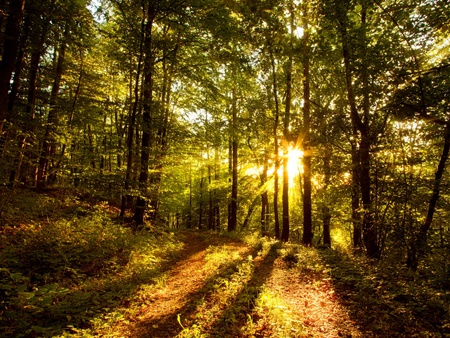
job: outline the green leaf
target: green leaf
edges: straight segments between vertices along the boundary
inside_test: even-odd
[[[35,293],[33,292],[18,292],[19,296],[26,299],[31,299],[35,297]]]
[[[23,284],[18,286],[17,285],[17,289],[18,293],[22,293],[26,291],[27,290],[27,286]]]
[[[42,305],[45,306],[51,305],[52,303],[53,298],[48,296],[46,297],[44,297],[42,301]]]

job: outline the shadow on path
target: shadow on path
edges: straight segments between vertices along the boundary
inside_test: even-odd
[[[251,278],[239,294],[235,298],[231,305],[223,311],[221,316],[216,320],[211,329],[210,335],[214,337],[239,337],[238,333],[245,324],[247,320],[247,315],[252,313],[257,299],[261,293],[262,287],[270,276],[273,270],[275,261],[277,257],[277,250],[280,247],[276,244],[271,246],[270,250],[265,257],[258,256],[254,260],[255,267]]]
[[[231,239],[222,237],[216,242],[207,241],[212,236],[208,236],[204,238],[191,238],[186,245],[193,245],[196,247],[193,253],[186,258],[178,262],[171,271],[162,293],[156,294],[150,299],[150,303],[141,318],[137,319],[129,333],[129,337],[140,337],[165,338],[174,337],[183,330],[178,322],[178,315],[182,318],[192,318],[195,314],[198,303],[205,297],[214,290],[214,281],[220,278],[227,278],[236,272],[239,266],[247,255],[256,253],[244,244]],[[219,272],[213,276],[207,277],[207,272],[203,270],[204,259],[208,246],[226,245],[240,252],[240,259],[229,263],[221,267]]]

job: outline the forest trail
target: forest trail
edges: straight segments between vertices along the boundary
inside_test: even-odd
[[[191,231],[179,232],[185,246],[178,259],[178,261],[167,273],[167,278],[157,290],[152,294],[148,294],[148,298],[142,299],[144,303],[137,317],[130,318],[131,325],[117,328],[124,336],[131,337],[173,337],[181,330],[181,326],[178,322],[177,318],[179,314],[185,314],[192,310],[192,306],[198,299],[202,297],[202,289],[206,282],[208,273],[204,268],[204,261],[208,247],[213,246],[224,245],[234,250],[243,256],[244,254],[248,253],[252,250],[241,242],[235,241],[222,236],[206,236],[203,234]]]
[[[275,247],[270,248],[263,254],[237,240],[214,234],[183,231],[179,233],[182,237],[184,248],[177,260],[176,264],[169,268],[165,280],[141,298],[142,304],[140,311],[120,324],[115,331],[126,337],[152,337],[156,338],[183,337],[362,337],[356,325],[350,318],[344,307],[340,304],[329,279],[317,280],[293,267],[291,262],[284,260],[278,255]],[[217,264],[210,264],[214,252],[229,255]]]

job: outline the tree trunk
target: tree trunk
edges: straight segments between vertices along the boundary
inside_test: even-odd
[[[56,0],[52,0],[50,10],[49,9],[50,14],[45,17],[41,25],[40,35],[36,45],[34,45],[31,55],[28,77],[28,89],[27,102],[25,110],[25,115],[27,119],[21,135],[19,137],[18,145],[19,153],[16,160],[15,169],[11,172],[10,179],[10,183],[13,187],[19,181],[22,174],[22,165],[27,146],[26,145],[32,142],[34,127],[35,114],[34,109],[36,97],[38,70],[41,57],[45,50],[45,43],[51,19],[51,14]]]
[[[143,103],[143,125],[141,149],[141,166],[139,178],[139,189],[140,193],[136,203],[134,219],[136,223],[135,230],[142,227],[144,223],[144,216],[147,204],[146,200],[148,179],[150,149],[151,143],[151,135],[153,103],[153,78],[155,58],[153,54],[153,43],[152,30],[156,12],[154,4],[150,2],[148,7],[147,20],[145,27],[145,44],[144,49],[145,53],[144,66]]]
[[[278,171],[280,166],[279,153],[278,131],[279,119],[279,110],[278,91],[278,87],[276,73],[276,67],[272,49],[270,46],[269,49],[270,59],[271,57],[273,94],[275,105],[275,112],[273,128],[274,148],[274,162],[275,160],[274,181],[273,206],[274,218],[275,238],[280,240],[281,236],[280,232],[279,213],[278,205],[279,185],[279,178]]]
[[[288,147],[290,143],[290,133],[289,129],[290,121],[290,115],[292,96],[292,75],[293,59],[292,54],[294,27],[294,15],[293,8],[289,5],[290,17],[290,31],[291,29],[290,38],[289,55],[286,67],[286,80],[285,111],[283,123],[283,134],[286,145],[286,149],[284,153],[283,162],[283,172],[282,195],[282,227],[281,240],[286,243],[289,239],[290,226],[289,221],[289,185],[288,156]]]
[[[264,189],[264,191],[261,195],[261,235],[263,236],[267,236],[268,219],[270,211],[269,205],[269,201],[267,189]],[[263,171],[261,175],[261,187],[265,187],[267,181],[268,163],[268,155],[267,150],[264,150],[264,162]]]
[[[23,29],[20,40],[18,54],[16,62],[14,71],[14,75],[11,87],[11,90],[9,94],[8,105],[8,120],[12,119],[14,109],[20,86],[23,68],[23,60],[25,55],[25,51],[27,46],[27,42],[29,38],[28,34],[31,24],[31,20],[30,16],[27,16],[24,23]]]
[[[424,222],[421,226],[417,235],[408,252],[407,262],[407,266],[414,271],[417,270],[419,261],[425,254],[427,245],[428,233],[431,228],[433,218],[440,193],[442,180],[450,149],[450,123],[447,123],[445,128],[444,145],[438,166],[435,175],[433,186],[433,191],[429,202],[427,215]]]
[[[0,65],[0,136],[3,132],[3,128],[6,121],[8,102],[7,104],[11,77],[14,68],[19,46],[20,28],[22,20],[25,0],[11,0],[9,8],[9,11],[5,29],[4,38],[2,58]]]
[[[342,50],[345,69],[347,96],[350,109],[352,123],[354,128],[359,131],[361,139],[359,146],[359,153],[360,183],[362,202],[364,210],[362,226],[363,240],[368,256],[372,258],[379,258],[379,251],[377,239],[377,235],[375,223],[372,214],[372,209],[370,183],[370,152],[371,142],[369,132],[369,128],[367,119],[362,120],[357,110],[356,101],[353,87],[351,67],[350,49],[348,41],[347,28],[347,18],[341,18],[340,24],[342,43]]]
[[[67,22],[60,48],[57,62],[56,71],[51,93],[49,106],[50,105],[43,143],[42,150],[39,161],[37,179],[37,188],[42,189],[46,187],[49,176],[50,178],[49,169],[49,159],[54,156],[56,149],[56,142],[54,133],[57,129],[58,119],[58,112],[56,107],[62,76],[64,71],[64,67],[66,47],[66,41],[69,31]],[[56,176],[56,172],[51,174],[52,176]]]
[[[132,180],[133,164],[133,147],[134,141],[133,139],[140,96],[139,93],[139,87],[142,65],[144,39],[145,25],[144,16],[141,23],[141,36],[139,50],[139,55],[137,69],[135,77],[134,89],[134,99],[132,108],[130,112],[127,134],[126,146],[127,150],[126,170],[124,186],[124,191],[122,195],[120,217],[124,218],[125,211],[132,201],[132,196],[130,192]],[[132,89],[130,89],[130,99],[133,98]],[[130,88],[132,86],[130,82]]]
[[[192,168],[190,163],[189,168],[189,207],[186,221],[186,225],[187,229],[193,228],[192,227],[192,209],[193,205],[192,204],[193,200],[192,191]]]
[[[359,211],[360,207],[360,189],[359,160],[359,154],[356,143],[354,140],[351,141],[352,151],[351,157],[352,161],[352,165],[351,176],[352,180],[351,185],[352,188],[351,195],[352,221],[353,225],[353,246],[356,250],[360,250],[363,248],[362,239],[362,222]],[[356,139],[356,131],[354,137]]]
[[[204,180],[203,173],[203,168],[201,168],[200,171],[200,177],[199,196],[199,209],[198,207],[199,213],[198,228],[200,231],[203,227],[203,208],[204,210],[203,199]]]
[[[304,44],[303,67],[303,99],[304,103],[303,112],[303,121],[304,125],[303,130],[303,143],[302,141],[303,155],[302,163],[303,165],[303,180],[304,184],[303,189],[303,232],[302,243],[308,246],[312,245],[313,234],[312,229],[312,205],[311,166],[310,135],[310,63],[308,15],[308,2],[303,2],[304,37]]]
[[[232,160],[232,182],[231,189],[230,212],[228,226],[228,231],[235,231],[237,227],[237,205],[238,183],[238,148],[236,128],[237,128],[237,103],[236,90],[237,89],[233,88],[232,93],[232,115],[231,128],[232,146],[231,150]]]
[[[219,230],[221,225],[220,224],[220,202],[218,198],[216,190],[214,192],[214,219],[215,229]],[[220,162],[219,159],[219,151],[218,147],[215,147],[214,171],[214,180],[217,182],[219,179]]]

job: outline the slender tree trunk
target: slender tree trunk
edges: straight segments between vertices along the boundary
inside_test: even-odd
[[[273,128],[274,148],[274,157],[275,161],[274,180],[273,207],[274,216],[275,238],[280,240],[281,236],[280,232],[279,211],[278,207],[279,185],[279,176],[278,171],[280,166],[279,153],[278,129],[279,123],[279,109],[278,90],[277,75],[275,61],[273,54],[272,48],[269,46],[269,52],[271,60],[272,72],[272,77],[273,95],[275,103],[275,112]]]
[[[414,271],[417,271],[419,260],[425,255],[429,229],[431,229],[433,218],[439,198],[441,187],[442,179],[449,154],[450,148],[450,123],[447,123],[445,128],[444,145],[438,166],[435,175],[433,186],[433,191],[429,202],[427,215],[424,222],[421,226],[417,235],[415,238],[415,243],[413,242],[408,253],[407,262],[407,266]]]
[[[54,156],[56,149],[56,142],[54,134],[57,128],[58,120],[58,112],[56,107],[62,76],[64,71],[64,67],[66,47],[66,41],[69,31],[67,23],[61,44],[58,57],[55,76],[51,91],[49,112],[43,142],[42,151],[39,160],[37,179],[37,188],[42,189],[46,187],[48,179],[50,175],[49,170],[49,158]],[[56,175],[56,173],[52,173],[52,175]]]
[[[186,226],[188,229],[192,228],[192,204],[193,200],[192,191],[192,169],[190,164],[189,167],[189,208],[186,221]]]
[[[352,180],[351,185],[352,189],[351,196],[352,219],[353,227],[353,247],[358,250],[360,250],[363,248],[362,239],[362,221],[359,210],[360,208],[360,189],[359,160],[359,154],[356,143],[353,139],[351,142],[352,150],[351,158],[352,160],[352,167],[351,176]],[[356,139],[356,131],[354,137]]]
[[[28,35],[31,24],[30,16],[27,16],[25,20],[22,33],[20,39],[18,54],[15,66],[13,79],[11,87],[11,90],[9,94],[8,105],[8,114],[10,121],[13,117],[13,114],[16,101],[18,96],[19,88],[20,87],[23,68],[23,60],[25,55],[25,51],[27,46],[27,42],[29,37]]]
[[[204,185],[203,168],[201,168],[200,171],[200,181],[199,192],[200,190],[199,197],[199,213],[198,228],[200,231],[203,227],[203,208],[204,210],[203,201],[203,193]]]
[[[303,102],[304,100],[303,114],[304,132],[302,145],[303,151],[303,179],[304,183],[303,190],[303,232],[302,243],[308,246],[312,245],[313,234],[312,229],[312,205],[311,166],[310,135],[310,55],[308,17],[308,2],[303,2],[303,18],[304,22],[303,26],[304,30],[304,43],[303,68]]]
[[[289,185],[288,156],[288,146],[290,142],[290,133],[289,129],[290,123],[290,115],[292,96],[292,78],[293,58],[292,54],[294,27],[294,13],[293,8],[289,5],[290,17],[290,47],[289,55],[286,67],[286,80],[285,111],[283,125],[283,134],[286,144],[286,148],[283,159],[283,172],[282,195],[282,227],[281,240],[285,242],[289,240],[290,225],[289,214]]]
[[[22,21],[25,0],[11,0],[10,3],[8,17],[5,28],[3,48],[2,59],[0,65],[0,136],[3,132],[3,128],[7,118],[8,96],[10,85],[11,76],[14,68],[19,46],[20,28]]]
[[[332,151],[328,148],[325,152],[323,160],[324,174],[324,185],[323,189],[324,193],[324,204],[322,208],[323,233],[323,244],[328,247],[331,247],[331,215],[330,208],[326,201],[327,199],[327,191],[330,184],[331,178],[331,168],[330,164]]]
[[[230,209],[230,213],[228,225],[228,231],[235,231],[237,227],[237,205],[238,183],[238,148],[236,128],[237,128],[237,103],[236,90],[237,89],[233,88],[232,93],[232,111],[231,132],[232,142],[231,146],[232,162],[232,179],[231,192]]]
[[[148,7],[147,20],[145,27],[145,44],[144,49],[145,53],[144,66],[143,111],[143,127],[141,153],[141,165],[139,179],[139,187],[140,195],[137,200],[136,205],[134,219],[136,223],[136,230],[144,224],[144,216],[147,204],[145,195],[146,195],[149,173],[149,164],[151,140],[152,119],[153,103],[153,77],[154,69],[153,40],[152,34],[153,22],[155,18],[156,12],[153,2],[150,2]]]
[[[81,63],[80,68],[80,72],[78,77],[77,86],[74,95],[70,111],[69,120],[68,118],[67,127],[68,129],[66,141],[62,146],[61,151],[58,162],[55,167],[55,170],[59,171],[61,167],[62,163],[64,159],[65,152],[68,144],[72,142],[71,137],[72,124],[74,119],[76,109],[78,100],[80,96],[84,72],[84,60],[81,52],[80,55],[80,61]]]
[[[207,167],[208,171],[208,194],[209,200],[208,221],[208,229],[211,230],[215,230],[215,226],[214,221],[215,221],[214,214],[214,209],[215,205],[214,198],[214,192],[212,188],[213,179],[212,174],[213,169],[211,164],[210,161],[210,153],[208,148],[208,159],[207,157],[208,165]]]
[[[283,159],[283,167],[282,200],[282,226],[281,241],[287,242],[289,239],[290,226],[289,221],[289,188],[288,153],[288,149],[286,149]],[[284,138],[288,145],[289,135],[290,111],[291,105],[291,97],[292,75],[292,56],[289,57],[287,70],[286,93],[285,113],[284,118]]]
[[[94,146],[94,137],[92,131],[91,125],[89,123],[87,126],[88,146],[88,153],[91,158],[90,161],[91,167],[92,169],[96,169],[95,151]]]
[[[216,190],[214,192],[214,208],[215,228],[220,231],[220,202],[218,198]],[[219,150],[217,146],[215,148],[214,170],[214,180],[217,182],[219,179],[220,162],[219,161]]]
[[[139,92],[139,85],[141,76],[143,53],[144,55],[143,47],[144,43],[145,21],[144,15],[141,24],[141,37],[139,49],[139,55],[137,69],[135,77],[134,90],[134,96],[133,93],[132,88],[130,88],[131,93],[130,94],[130,100],[134,99],[132,108],[130,112],[127,134],[126,146],[127,150],[126,170],[124,186],[124,191],[122,195],[120,217],[123,218],[127,207],[132,203],[132,198],[130,191],[132,182],[133,164],[133,156],[134,132],[136,123],[136,119],[140,97]],[[130,80],[130,87],[132,86],[132,80]]]
[[[268,218],[270,210],[269,207],[269,201],[267,189],[264,189],[263,193],[261,195],[261,235],[263,236],[267,236]],[[268,172],[268,154],[267,150],[264,150],[264,160],[263,171],[261,175],[261,186],[264,188],[267,182]]]
[[[249,225],[253,214],[257,205],[258,205],[258,198],[254,198],[247,211],[247,214],[242,224],[242,229],[244,229],[248,228]]]

